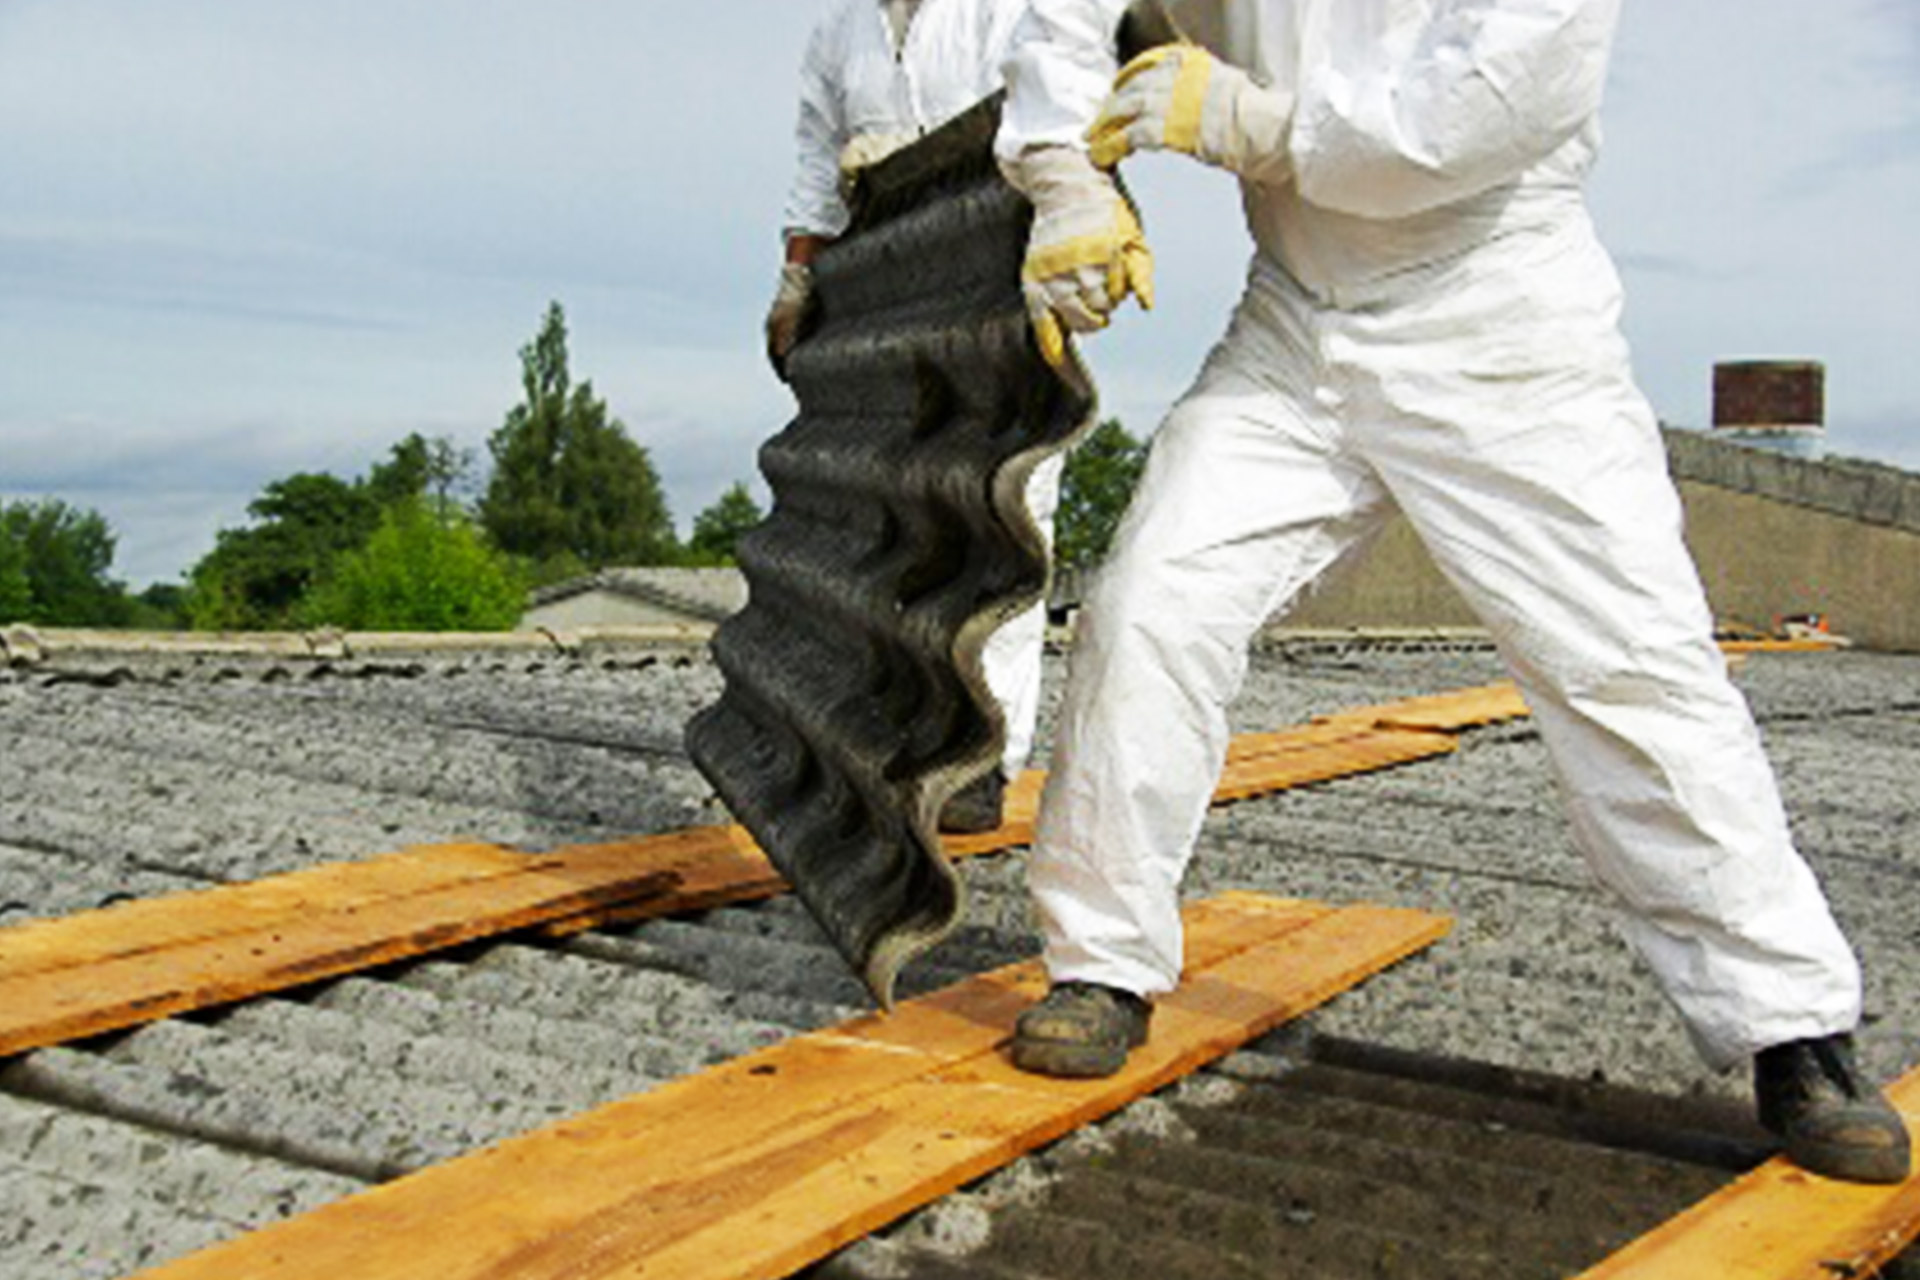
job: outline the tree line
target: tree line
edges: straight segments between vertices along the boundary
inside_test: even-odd
[[[335,627],[357,630],[499,630],[516,625],[531,588],[612,566],[731,564],[737,539],[764,518],[744,483],[737,483],[694,519],[688,540],[679,541],[652,458],[586,383],[571,379],[564,310],[551,303],[537,336],[519,351],[523,397],[486,441],[491,463],[484,485],[476,481],[476,458],[447,439],[409,434],[358,478],[306,471],[269,482],[248,507],[249,523],[217,533],[214,548],[187,573],[184,585],[159,584],[135,594],[109,575],[117,541],[105,518],[56,499],[0,503],[0,622],[151,629],[272,630]],[[1102,554],[1143,464],[1144,448],[1115,421],[1103,422],[1069,457],[1056,526],[1056,561],[1085,568]]]

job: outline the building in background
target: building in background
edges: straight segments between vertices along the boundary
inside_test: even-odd
[[[692,569],[688,568],[648,567],[609,569],[535,590],[520,623],[519,630],[572,631],[583,627],[715,624],[745,605],[748,590],[743,575],[735,568]]]

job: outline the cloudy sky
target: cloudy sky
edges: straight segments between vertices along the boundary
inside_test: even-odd
[[[820,0],[542,0],[0,0],[0,498],[52,495],[105,513],[121,537],[115,572],[135,585],[176,579],[271,479],[306,469],[358,475],[408,431],[449,436],[477,450],[519,396],[517,356],[551,299],[567,308],[575,377],[589,379],[655,459],[681,527],[734,480],[754,478],[754,450],[787,416],[789,402],[760,357],[759,326],[775,268],[797,56]],[[1907,0],[1628,0],[1610,88],[1607,152],[1592,189],[1596,214],[1628,282],[1628,323],[1645,389],[1668,421],[1704,425],[1715,359],[1785,357],[1825,360],[1833,450],[1920,469],[1920,4]],[[1235,297],[1247,249],[1229,182],[1196,166],[1155,158],[1132,173],[1158,254],[1163,306],[1150,317],[1133,315],[1090,347],[1109,411],[1143,434],[1183,386]]]

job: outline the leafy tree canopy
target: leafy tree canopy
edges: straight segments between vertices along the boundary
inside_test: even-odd
[[[180,630],[188,625],[188,592],[184,586],[176,583],[154,583],[130,598],[131,614],[129,625],[139,630],[158,631]]]
[[[0,610],[8,619],[57,626],[124,626],[131,614],[125,587],[108,576],[116,548],[116,538],[102,515],[51,499],[0,504]]]
[[[247,527],[219,531],[214,549],[193,569],[190,614],[196,627],[219,629],[277,628],[289,625],[294,607],[342,554],[361,545],[377,525],[380,507],[364,486],[326,473],[298,473],[270,483],[247,508],[255,523]]]
[[[1071,451],[1066,463],[1055,527],[1055,561],[1062,568],[1085,569],[1095,565],[1106,553],[1146,462],[1146,446],[1128,433],[1116,419],[1103,422]]]
[[[367,544],[343,555],[328,578],[311,593],[298,611],[303,623],[359,630],[493,631],[515,626],[525,606],[525,588],[510,559],[489,546],[464,516],[416,496],[388,505]]]
[[[0,624],[28,620],[32,610],[32,592],[27,573],[25,547],[10,536],[0,536]]]
[[[302,472],[269,483],[248,506],[251,525],[218,533],[215,548],[191,571],[187,613],[194,627],[210,629],[267,629],[293,626],[300,601],[327,577],[342,556],[363,546],[379,526],[383,511],[394,505],[414,500],[431,487],[445,491],[461,474],[461,456],[448,440],[428,440],[415,432],[393,446],[387,459],[374,465],[365,478],[348,481],[328,473]]]
[[[730,565],[735,563],[737,539],[764,520],[764,515],[743,482],[736,482],[715,502],[696,516],[687,550],[687,562],[696,565]]]
[[[565,571],[612,566],[673,563],[680,556],[663,491],[647,450],[633,440],[588,383],[571,383],[563,308],[551,303],[538,336],[520,351],[524,397],[488,440],[495,468],[479,509],[484,528],[498,547],[541,566],[538,576],[547,581]]]

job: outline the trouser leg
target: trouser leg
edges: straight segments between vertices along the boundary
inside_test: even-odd
[[[1228,737],[1226,708],[1244,678],[1249,640],[1276,607],[1340,556],[1381,517],[1382,493],[1371,475],[1342,457],[1330,422],[1308,420],[1271,386],[1248,376],[1249,355],[1232,334],[1157,434],[1139,488],[1081,614],[1029,874],[1044,933],[1049,974],[1055,982],[1085,980],[1151,996],[1177,986],[1183,958],[1177,890],[1224,757]]]
[[[1001,761],[1002,773],[1010,780],[1025,767],[1033,745],[1042,689],[1042,667],[1046,620],[1045,599],[1006,622],[991,635],[982,649],[983,675],[1003,714],[1006,738]],[[1058,453],[1037,465],[1026,483],[1026,502],[1050,557],[1053,545],[1053,530],[1066,455]]]
[[[1482,385],[1384,397],[1367,455],[1444,570],[1490,626],[1534,713],[1565,799],[1575,843],[1622,907],[1625,933],[1654,971],[1708,1062],[1722,1068],[1772,1043],[1851,1029],[1860,1013],[1859,969],[1808,866],[1793,847],[1776,784],[1749,712],[1711,638],[1711,616],[1681,533],[1681,513],[1656,425],[1620,359],[1593,370],[1513,382],[1491,397]]]

